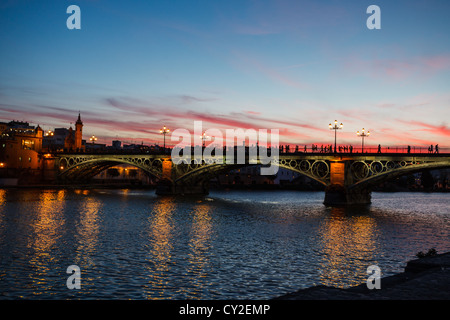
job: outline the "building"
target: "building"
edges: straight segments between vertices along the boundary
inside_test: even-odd
[[[24,185],[28,184],[39,183],[46,179],[47,173],[54,171],[54,162],[51,161],[51,152],[64,150],[69,151],[84,151],[85,147],[82,138],[82,132],[83,124],[79,114],[75,126],[75,131],[71,128],[59,128],[52,131],[50,130],[45,132],[39,125],[35,127],[26,122],[18,121],[0,122],[0,185],[12,185],[19,184]]]
[[[112,148],[118,150],[120,150],[122,148],[121,141],[117,140],[113,140],[112,143]]]
[[[82,137],[82,132],[83,124],[80,117],[80,113],[79,112],[78,118],[75,124],[74,143],[74,149],[78,151],[82,151],[83,150]]]
[[[43,131],[39,125],[35,127],[26,122],[12,121],[8,123],[1,123],[0,127],[1,131],[0,142],[0,179],[16,179],[33,180],[38,179],[42,166],[42,159],[40,155],[42,149]],[[14,184],[14,181],[8,180],[8,183]],[[0,185],[5,182],[0,181]]]
[[[83,152],[85,149],[86,141],[82,139],[82,134],[83,124],[79,113],[77,121],[75,123],[75,130],[73,130],[72,126],[69,128],[55,128],[53,131],[49,130],[44,133],[43,142],[43,147],[45,151],[50,152],[56,151],[79,152]]]

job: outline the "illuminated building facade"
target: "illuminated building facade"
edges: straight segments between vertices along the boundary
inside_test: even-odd
[[[2,130],[0,140],[0,178],[6,178],[27,179],[31,178],[33,179],[38,176],[42,165],[42,160],[40,154],[42,147],[43,131],[39,125],[37,127],[31,126],[28,122],[14,121],[7,123],[2,123],[0,129]]]
[[[26,122],[20,121],[0,122],[0,185],[8,185],[37,183],[41,181],[45,178],[46,172],[53,170],[53,162],[43,160],[50,160],[50,152],[63,150],[78,152],[86,150],[82,138],[82,132],[83,124],[79,114],[75,125],[75,129],[58,128],[53,131],[50,130],[45,132],[39,125],[35,127]]]
[[[79,114],[77,120],[75,124],[75,131],[71,126],[69,129],[65,128],[56,128],[52,131],[50,130],[44,133],[43,143],[44,151],[48,152],[59,151],[77,152],[81,152],[85,151],[85,147],[86,141],[82,139],[82,135],[83,123]]]

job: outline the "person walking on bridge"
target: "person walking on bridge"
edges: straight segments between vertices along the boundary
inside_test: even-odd
[[[436,144],[435,149],[435,153],[438,154],[439,153],[439,149],[438,144]]]

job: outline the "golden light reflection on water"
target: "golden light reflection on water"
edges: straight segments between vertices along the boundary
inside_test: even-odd
[[[4,207],[6,203],[6,199],[7,191],[3,189],[0,189],[0,213],[2,213],[3,213]],[[0,215],[0,232],[2,232],[4,227],[3,215],[1,214]],[[1,233],[0,236],[1,238]]]
[[[320,275],[320,283],[324,285],[331,286],[346,287],[359,284],[365,281],[368,277],[366,271],[368,266],[377,262],[368,262],[373,260],[375,251],[377,253],[377,225],[373,217],[363,215],[357,216],[346,216],[346,208],[331,208],[330,217],[323,222],[320,229],[319,235],[322,247],[322,257]],[[341,283],[348,283],[345,286]]]
[[[29,278],[31,279],[32,285],[36,290],[34,294],[39,295],[53,288],[49,281],[49,276],[48,274],[58,261],[52,252],[56,245],[58,240],[63,234],[62,229],[65,223],[64,217],[62,213],[64,211],[66,191],[62,190],[58,191],[47,191],[41,193],[37,203],[36,215],[31,225],[32,229],[29,239],[28,246],[34,253],[29,262],[32,268],[33,272],[30,273]],[[29,214],[27,211],[22,214]]]
[[[190,293],[189,298],[194,298],[200,294],[200,291],[205,285],[202,280],[208,275],[209,258],[208,253],[210,248],[209,246],[212,233],[211,206],[205,202],[195,207],[191,229],[191,236],[189,244],[190,251],[188,257],[188,273],[192,275],[193,280],[189,289]]]
[[[75,194],[82,195],[88,195],[90,194],[90,190],[86,189],[75,189],[74,192]]]
[[[4,217],[3,212],[6,202],[6,190],[2,189],[0,189],[0,242],[1,244],[4,240],[5,229],[6,229]],[[6,275],[6,271],[0,269],[0,282],[3,280]]]
[[[149,237],[153,239],[149,253],[150,257],[148,260],[148,272],[150,277],[149,282],[149,298],[162,298],[163,290],[167,285],[168,281],[166,274],[169,269],[169,265],[171,262],[171,251],[173,247],[172,240],[172,231],[173,227],[171,219],[176,207],[174,198],[166,197],[158,199],[158,200],[153,209],[153,213],[149,218],[150,229],[149,232]]]
[[[187,247],[186,248],[187,252],[180,251],[174,252],[174,244],[179,240],[176,239],[178,230],[175,224],[174,214],[177,209],[176,201],[172,198],[160,198],[155,205],[153,213],[149,218],[149,236],[151,240],[151,245],[149,249],[148,268],[149,281],[147,289],[147,298],[156,299],[167,298],[167,294],[173,295],[174,291],[179,295],[183,296],[189,299],[200,297],[205,287],[205,279],[208,275],[210,241],[212,232],[211,206],[207,203],[197,203],[189,216],[185,216],[186,219],[191,218],[190,220],[183,220],[183,223],[189,223],[189,234],[186,240]],[[183,276],[183,285],[175,289],[174,286],[175,281],[170,275],[172,274],[177,277]],[[177,255],[181,255],[187,259],[185,260]],[[177,224],[181,221],[177,219]]]
[[[74,264],[80,267],[82,271],[86,271],[82,273],[82,284],[83,294],[95,289],[93,285],[94,281],[94,277],[90,275],[95,266],[93,259],[96,255],[97,250],[99,250],[98,245],[100,218],[100,212],[103,204],[95,197],[87,196],[83,201],[79,213],[79,219],[76,225],[76,237],[77,241],[76,248],[76,254],[74,260]],[[79,194],[87,195],[90,193],[88,192],[82,192]]]
[[[93,265],[91,256],[94,255],[97,248],[99,229],[99,212],[103,204],[96,198],[92,197],[87,197],[83,202],[83,206],[79,213],[79,220],[76,227],[77,247],[75,260],[75,264],[82,265],[87,268]]]
[[[6,190],[4,189],[0,189],[0,209],[5,205],[6,201]]]

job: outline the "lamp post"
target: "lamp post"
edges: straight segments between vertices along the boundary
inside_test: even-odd
[[[164,152],[166,148],[165,145],[165,138],[166,134],[170,132],[170,130],[165,126],[161,129],[160,130],[160,134],[163,134],[164,136]]]
[[[205,131],[202,136],[201,137],[201,138],[203,142],[203,148],[205,148],[205,141],[210,139],[210,137],[206,135]]]
[[[49,145],[48,149],[50,152],[53,148],[52,149],[52,144],[53,140],[54,132],[50,130],[49,129],[46,133],[45,131],[45,137],[51,137],[51,139],[49,139]]]
[[[337,120],[334,121],[334,126],[332,126],[331,122],[329,125],[330,130],[335,130],[335,140],[334,149],[334,153],[336,153],[336,139],[337,135],[336,134],[337,130],[341,129],[343,128],[343,124],[341,122],[339,126],[338,127]]]
[[[370,135],[370,131],[366,131],[368,132],[366,133],[364,128],[363,127],[361,132],[357,131],[356,134],[361,137],[362,137],[362,154],[364,151],[364,138],[369,136]]]
[[[95,142],[96,140],[97,142],[97,137],[94,136],[94,135],[90,138],[90,140],[94,146]]]

